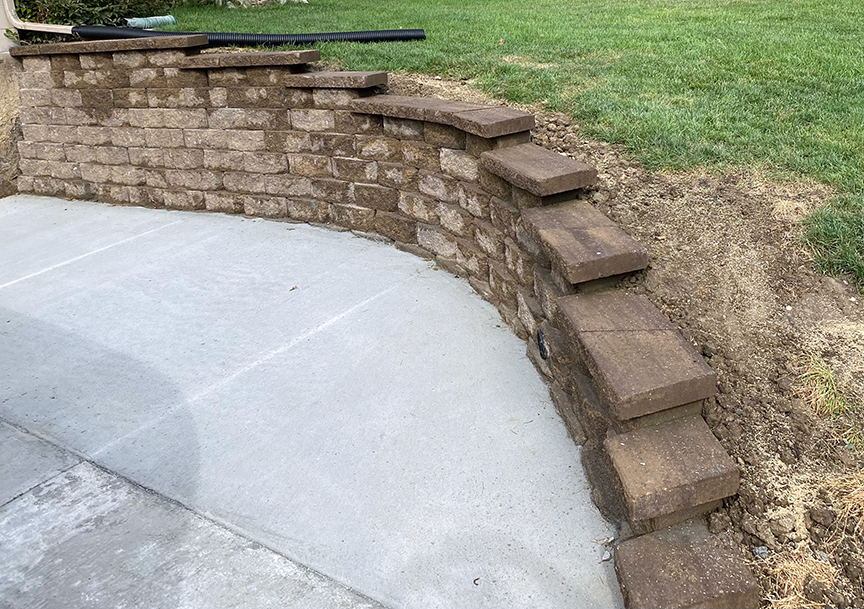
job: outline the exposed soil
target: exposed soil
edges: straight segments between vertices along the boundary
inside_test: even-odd
[[[864,477],[862,473],[864,416],[864,310],[861,295],[845,282],[815,273],[809,252],[801,245],[798,223],[806,212],[822,204],[832,193],[828,187],[808,182],[776,183],[750,171],[720,174],[697,170],[676,173],[647,171],[620,147],[584,139],[569,118],[529,107],[537,116],[536,143],[598,167],[600,178],[592,202],[649,249],[652,261],[650,269],[623,282],[622,288],[645,294],[677,324],[718,374],[719,393],[702,412],[714,433],[740,466],[743,481],[739,495],[709,517],[710,530],[736,542],[760,579],[766,605],[777,607],[864,606]],[[822,358],[835,375],[852,412],[833,416],[817,416],[802,377],[814,356]],[[497,103],[464,82],[443,81],[428,76],[390,75],[392,93]]]

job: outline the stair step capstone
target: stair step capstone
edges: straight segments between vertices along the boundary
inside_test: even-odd
[[[532,114],[505,107],[467,102],[405,96],[379,95],[352,101],[351,109],[356,112],[437,123],[455,127],[470,134],[485,138],[493,138],[528,131],[536,125]]]
[[[667,518],[675,514],[684,513],[735,494],[738,490],[740,474],[735,463],[715,437],[700,415],[680,419],[607,438],[603,444],[621,483],[631,523]]]
[[[688,523],[625,541],[617,546],[614,553],[614,564],[627,609],[688,609],[705,608],[728,609],[757,609],[760,605],[760,587],[747,566],[732,547],[709,534],[703,524]]]
[[[10,55],[14,57],[67,54],[81,54],[172,49],[203,47],[208,44],[208,37],[204,34],[185,35],[179,32],[177,36],[86,41],[39,44],[15,46],[11,47],[9,51]]]
[[[662,313],[644,296],[611,291],[560,297],[557,303],[561,325],[567,331],[591,372],[602,403],[619,420],[633,419],[708,398],[716,393],[716,374]]]
[[[518,187],[540,197],[549,196],[590,186],[596,182],[597,170],[593,167],[573,160],[532,143],[516,146],[485,152],[481,156],[481,161],[485,169]]]
[[[559,273],[573,285],[597,279],[644,269],[650,264],[647,250],[628,235],[612,221],[586,201],[577,200],[556,205],[524,209],[522,216],[529,234],[541,243],[546,254],[558,268]]]
[[[243,53],[207,53],[186,57],[180,67],[187,69],[207,69],[237,67],[251,67],[297,65],[316,62],[320,60],[320,51],[312,49],[310,50],[301,50],[277,52]]]

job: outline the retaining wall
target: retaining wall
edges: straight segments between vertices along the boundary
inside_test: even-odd
[[[599,507],[635,534],[648,533],[705,513],[738,490],[738,469],[701,418],[702,401],[715,393],[714,373],[675,328],[647,299],[614,289],[623,276],[648,267],[647,251],[589,203],[585,192],[596,180],[596,170],[529,143],[534,116],[502,106],[385,95],[386,72],[312,72],[318,51],[241,54],[199,54],[206,35],[18,47],[22,129],[19,191],[129,205],[242,214],[321,224],[389,239],[399,248],[427,258],[467,280],[486,299],[495,305],[512,331],[527,342],[527,354],[550,384],[552,397],[575,441],[584,443],[583,456]],[[727,602],[739,607],[758,605],[758,589],[746,568],[708,537],[683,537],[674,530],[625,541],[615,555],[628,607],[660,602],[651,593],[667,574],[667,557],[658,556],[657,544],[678,555],[685,571],[692,555],[720,557],[699,562],[701,587],[675,576],[664,585],[674,587],[668,606]],[[723,565],[723,589],[711,584],[720,576],[703,577],[712,564]]]

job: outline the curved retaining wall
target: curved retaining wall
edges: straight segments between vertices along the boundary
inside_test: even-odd
[[[234,213],[315,223],[382,237],[461,276],[498,309],[513,332],[527,341],[527,354],[550,383],[552,397],[574,440],[584,444],[583,458],[599,507],[639,537],[618,544],[615,563],[628,606],[758,606],[758,587],[742,562],[699,529],[681,527],[650,533],[714,509],[726,497],[738,492],[738,470],[701,418],[702,401],[716,391],[713,372],[674,327],[647,299],[613,289],[623,275],[648,267],[647,251],[585,200],[585,192],[596,180],[596,170],[529,143],[534,116],[505,107],[382,94],[386,72],[312,72],[307,64],[318,59],[318,51],[242,54],[198,54],[207,36],[19,46],[22,132],[19,191],[150,207]]]

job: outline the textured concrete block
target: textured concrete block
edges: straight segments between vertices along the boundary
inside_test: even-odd
[[[208,42],[206,34],[194,34],[173,36],[145,38],[106,40],[29,45],[10,48],[10,55],[17,57],[40,55],[102,53],[111,53],[119,51],[188,48],[206,46]]]
[[[395,189],[385,187],[374,184],[355,183],[354,186],[354,199],[357,204],[374,209],[392,212],[397,210],[399,197],[399,192]]]
[[[701,416],[680,419],[608,438],[603,444],[621,481],[630,521],[641,521],[663,517],[716,501],[735,494],[738,490],[740,474],[735,463],[715,437]]]
[[[359,135],[355,136],[357,155],[359,158],[393,162],[402,159],[402,142],[391,137],[372,135]]]
[[[369,183],[373,183],[377,181],[378,173],[378,166],[375,161],[371,161],[359,159],[338,157],[333,157],[332,162],[333,176],[342,180]]]
[[[441,148],[440,153],[440,165],[443,172],[456,178],[462,180],[469,182],[475,182],[479,179],[477,159],[473,156],[463,151],[445,148]]]
[[[615,566],[627,609],[655,609],[659,607],[674,609],[756,609],[760,606],[761,590],[751,572],[735,549],[709,534],[703,525],[690,524],[656,532],[623,542],[615,548]]]
[[[617,418],[624,420],[646,415],[710,397],[716,390],[716,377],[712,370],[664,316],[645,297],[615,292],[600,292],[562,297],[557,300],[561,321],[575,343],[579,345],[591,370],[604,403]]]
[[[182,62],[181,67],[188,69],[208,69],[232,67],[272,66],[295,65],[316,62],[320,60],[320,52],[316,50],[299,50],[295,51],[265,52],[231,53],[210,53],[187,57]]]
[[[517,146],[503,148],[483,153],[480,158],[484,168],[520,188],[541,197],[590,186],[596,181],[597,172],[594,168],[533,144],[525,144]]]

